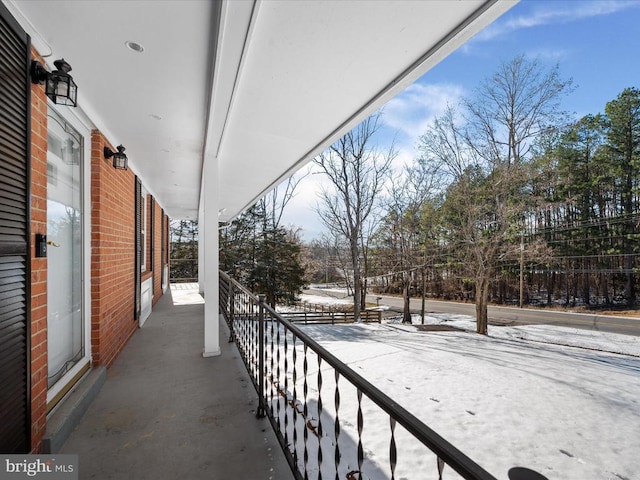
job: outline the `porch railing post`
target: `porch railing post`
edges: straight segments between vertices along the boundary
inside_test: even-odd
[[[257,418],[261,418],[266,415],[264,401],[265,392],[264,387],[264,376],[265,372],[264,367],[264,313],[265,295],[263,294],[258,295],[259,303],[258,330],[258,356],[259,354],[258,363],[259,404],[256,413]]]
[[[229,314],[229,330],[230,332],[228,342],[231,343],[235,341],[234,325],[235,307],[235,295],[233,282],[229,281],[228,284],[228,300],[229,304],[228,308]]]

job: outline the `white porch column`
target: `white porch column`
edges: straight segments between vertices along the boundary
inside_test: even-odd
[[[200,203],[203,211],[204,226],[200,228],[204,233],[204,260],[202,265],[205,279],[204,294],[205,298],[204,313],[204,345],[203,356],[207,357],[220,355],[219,328],[219,276],[218,231],[218,201],[217,158],[212,156],[206,156],[204,161],[202,194],[204,201]]]
[[[199,224],[198,241],[198,277],[199,293],[204,296],[205,290],[205,267],[206,263],[205,252],[205,240],[206,236],[204,227],[205,223],[204,212],[204,193],[206,186],[203,178],[199,204],[198,219]]]

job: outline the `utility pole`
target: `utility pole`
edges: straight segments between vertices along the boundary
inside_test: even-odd
[[[421,313],[421,323],[424,324],[425,322],[425,306],[426,286],[425,269],[426,269],[425,265],[423,265],[422,270],[422,292]]]
[[[524,291],[524,243],[523,236],[525,235],[521,232],[520,255],[520,280],[519,303],[519,307],[523,309],[524,301],[524,295],[523,297]]]
[[[424,324],[425,322],[425,312],[426,314],[425,308],[426,286],[426,274],[425,276],[426,270],[426,235],[425,240],[423,244],[423,253],[422,276],[422,287],[421,310],[421,323]]]

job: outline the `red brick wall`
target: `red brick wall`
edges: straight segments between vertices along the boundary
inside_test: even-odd
[[[91,205],[92,225],[91,242],[92,246],[91,265],[92,290],[91,321],[91,336],[93,360],[94,364],[110,366],[136,329],[139,323],[134,320],[134,229],[135,177],[133,172],[114,169],[111,161],[104,158],[103,151],[104,145],[114,149],[99,131],[93,130],[92,135],[91,174]]]
[[[47,202],[47,101],[43,85],[31,85],[32,100],[31,109],[31,263],[31,417],[31,448],[34,453],[38,453],[46,428],[47,396],[47,258],[35,258],[35,233],[46,234],[47,220],[46,216]],[[32,48],[32,58],[42,61],[36,51]]]
[[[104,145],[113,148],[99,131],[93,130],[91,138],[91,306],[91,336],[93,365],[110,366],[137,328],[139,323],[134,320],[134,228],[135,174],[131,171],[114,170],[111,160],[104,159],[103,151]],[[47,234],[47,99],[42,85],[32,85],[31,124],[31,376],[31,447],[33,453],[38,453],[46,430],[47,395],[47,258],[35,258],[35,233]],[[161,207],[155,203],[155,266],[156,270],[154,303],[161,297],[161,267],[161,230],[162,220]],[[37,52],[32,49],[32,57],[42,61]],[[150,258],[147,265],[151,268]]]

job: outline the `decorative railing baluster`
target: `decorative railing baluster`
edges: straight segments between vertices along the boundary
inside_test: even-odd
[[[438,476],[439,474],[438,480],[443,480],[443,474],[445,463],[440,457],[437,457],[437,462]]]
[[[322,357],[318,355],[317,357],[318,363],[317,383],[318,393],[317,399],[318,421],[317,427],[318,447],[317,457],[318,465],[318,480],[322,480],[322,463],[323,459],[322,442],[323,436],[322,415],[323,411],[322,392],[322,385],[323,381],[322,376]]]
[[[249,324],[245,321],[247,316],[246,293],[242,292],[238,299],[238,305],[240,313],[240,317],[238,318],[238,322],[240,326],[242,338],[241,345],[241,351],[242,357],[246,365],[248,360],[247,355],[247,346],[250,345],[247,333],[247,329]]]
[[[334,404],[335,409],[334,432],[335,449],[334,450],[335,478],[334,480],[339,480],[339,470],[341,455],[339,441],[341,431],[339,414],[340,404],[340,398],[339,383],[340,375],[337,369],[334,371],[335,377],[335,381]]]
[[[288,406],[289,388],[288,373],[289,369],[288,360],[288,333],[285,329],[284,336],[284,344],[283,348],[284,352],[284,371],[283,375],[284,379],[284,406],[285,410],[284,415],[284,443],[288,449],[289,447],[289,411]]]
[[[364,425],[367,421],[367,436],[376,435],[383,415],[390,420],[390,433],[388,451],[391,480],[400,475],[402,462],[398,462],[398,450],[405,452],[405,441],[422,444],[432,451],[435,456],[417,460],[424,466],[420,471],[428,469],[427,462],[437,460],[438,479],[442,480],[444,466],[448,465],[465,479],[478,480],[497,480],[434,431],[366,380],[311,338],[305,329],[286,320],[236,281],[220,272],[220,307],[230,330],[230,339],[234,340],[259,396],[258,412],[266,414],[282,447],[296,480],[312,478],[323,479],[324,446],[333,445],[333,480],[339,480],[387,477],[382,471],[387,469],[378,463],[387,453],[374,451],[372,456],[365,455]],[[351,401],[341,404],[344,399],[351,399],[351,393],[342,395],[345,388],[355,388],[357,401],[356,439],[347,434],[354,430],[345,412]],[[323,369],[332,369],[335,381],[333,405],[325,405],[322,398],[323,380]],[[314,388],[313,375],[309,373],[309,355],[317,355],[317,404],[308,390]],[[342,455],[356,453],[357,468],[352,460],[343,462]],[[333,429],[323,429],[323,417],[332,419]],[[298,347],[301,343],[302,370],[298,366]],[[398,436],[398,423],[403,429],[403,437]],[[302,386],[302,398],[298,399],[300,388]],[[325,473],[332,468],[325,464]],[[314,456],[312,448],[318,448]]]
[[[293,366],[292,379],[292,383],[293,391],[291,404],[292,408],[292,417],[293,439],[293,460],[296,465],[298,461],[298,449],[297,416],[297,390],[296,386],[297,378],[297,368],[296,363],[297,359],[296,344],[296,336],[292,334],[292,362]]]
[[[278,346],[276,350],[276,392],[277,394],[276,413],[275,417],[277,426],[277,431],[281,431],[281,399],[280,390],[282,382],[281,381],[281,376],[280,363],[281,359],[280,348],[280,325],[276,318],[272,319],[272,324],[276,324],[276,342]],[[286,426],[285,431],[286,433]]]
[[[308,366],[307,353],[308,347],[304,343],[303,350],[303,411],[302,415],[303,419],[303,449],[304,479],[308,480],[308,462],[309,458],[307,445],[308,441],[308,432],[310,427],[310,423],[308,407],[308,383],[307,379],[308,371]]]
[[[250,366],[249,349],[251,345],[250,339],[248,333],[248,328],[250,327],[250,323],[248,321],[248,311],[247,296],[244,291],[240,299],[240,306],[242,313],[242,322],[241,320],[243,338],[242,345],[243,343],[242,353],[245,363],[249,369],[249,373],[251,374]]]
[[[358,435],[357,450],[358,478],[358,480],[362,480],[362,467],[364,459],[364,452],[362,440],[362,435],[364,422],[362,410],[362,391],[359,389],[357,389],[357,401],[358,405],[357,410],[357,431]]]
[[[256,364],[257,356],[256,352],[257,348],[257,342],[256,321],[255,308],[257,304],[249,303],[248,306],[248,313],[249,323],[248,336],[250,344],[251,377],[253,382],[257,390],[256,373]],[[246,298],[249,300],[249,297]]]
[[[397,451],[395,438],[395,434],[396,420],[392,417],[390,417],[390,427],[391,431],[390,448],[389,456],[390,464],[391,476],[391,480],[395,480],[395,472],[397,461]]]
[[[259,346],[258,345],[259,340],[258,323],[259,323],[256,315],[255,306],[251,304],[251,324],[252,328],[251,328],[252,354],[252,362],[254,382],[259,389],[257,381],[258,373],[258,363],[259,359],[258,350]],[[260,392],[258,396],[262,396],[262,391],[258,390]]]
[[[264,381],[265,377],[264,358],[264,344],[265,340],[264,325],[265,309],[264,311],[265,299],[265,295],[259,295],[259,310],[257,332],[258,336],[257,355],[257,374],[259,403],[256,415],[261,418],[266,415],[265,407],[264,403],[265,395]]]
[[[232,283],[228,282],[227,287],[228,297],[224,303],[224,305],[229,305],[229,316],[228,323],[230,332],[228,341],[232,343],[235,339],[234,328],[235,308],[234,287]]]
[[[276,323],[273,318],[270,317],[268,325],[269,339],[269,375],[267,378],[268,382],[269,400],[268,404],[270,409],[270,413],[272,417],[275,415],[274,408],[275,410],[274,401],[274,391],[277,387],[278,379],[274,377],[274,324]]]

